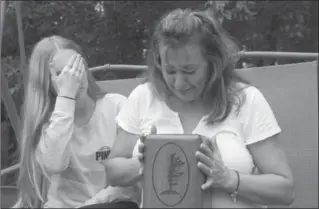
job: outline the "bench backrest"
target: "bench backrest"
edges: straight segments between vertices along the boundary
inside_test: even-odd
[[[260,89],[270,104],[282,129],[281,137],[289,159],[289,162],[292,168],[296,184],[296,199],[291,207],[318,207],[318,101],[317,62],[308,62],[306,63],[272,66],[239,70],[250,82]],[[105,81],[100,81],[99,85],[109,92],[118,93],[128,96],[131,91],[142,81],[140,79],[132,79]]]

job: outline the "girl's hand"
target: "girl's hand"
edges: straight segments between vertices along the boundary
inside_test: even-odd
[[[83,59],[80,54],[76,54],[78,55],[75,55],[70,59],[68,63],[63,69],[60,74],[61,75],[53,75],[56,81],[56,86],[57,94],[60,96],[67,96],[73,98],[75,98],[81,85],[84,75],[85,71],[85,67]]]

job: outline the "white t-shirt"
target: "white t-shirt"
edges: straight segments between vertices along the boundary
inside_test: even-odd
[[[39,164],[43,166],[45,171],[49,174],[49,187],[47,195],[47,201],[43,207],[56,208],[64,208],[69,207],[73,208],[82,206],[85,202],[93,197],[107,186],[105,170],[103,165],[99,162],[107,159],[116,137],[117,129],[115,118],[125,102],[127,98],[118,94],[107,94],[97,101],[95,111],[88,124],[78,127],[74,125],[74,117],[75,101],[60,97],[57,98],[56,105],[49,122],[43,129],[41,139],[37,147],[36,156]],[[120,196],[121,190],[117,189],[115,192]]]
[[[211,137],[220,132],[217,139],[217,143],[223,160],[226,166],[232,169],[238,170],[239,172],[248,174],[252,173],[255,166],[251,155],[246,146],[268,138],[282,131],[281,130],[269,105],[260,91],[252,86],[245,88],[246,99],[241,108],[239,114],[233,111],[222,123],[212,125],[205,123],[202,118],[192,133],[202,135],[207,137]],[[183,134],[183,128],[177,113],[171,110],[164,102],[157,99],[152,92],[150,87],[151,83],[144,83],[135,88],[130,95],[126,104],[117,117],[116,120],[120,127],[126,131],[135,134],[149,134],[151,125],[155,125],[157,129],[157,134]],[[224,192],[214,192],[212,196],[212,208],[229,207],[262,207],[251,203],[238,199],[235,205],[230,196],[230,195]],[[137,144],[133,152],[133,156],[136,156],[137,150]]]

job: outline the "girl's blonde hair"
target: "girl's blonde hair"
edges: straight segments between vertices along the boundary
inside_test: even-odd
[[[28,72],[26,77],[27,81],[27,86],[25,90],[23,107],[22,112],[22,128],[20,138],[21,143],[20,168],[18,182],[19,193],[17,202],[12,208],[32,208],[37,207],[36,203],[40,201],[43,203],[46,197],[42,196],[41,187],[41,179],[48,178],[41,166],[37,163],[35,153],[40,137],[42,126],[47,123],[55,105],[56,95],[51,80],[51,76],[49,67],[53,57],[59,49],[71,49],[81,54],[81,50],[79,46],[72,41],[62,37],[54,35],[49,37],[44,38],[35,45],[30,58]],[[88,95],[95,101],[107,94],[101,90],[89,70],[87,71],[88,85]]]

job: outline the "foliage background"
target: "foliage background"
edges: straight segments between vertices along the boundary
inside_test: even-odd
[[[232,1],[227,0],[223,1],[24,1],[21,6],[21,11],[26,53],[28,58],[35,43],[44,37],[55,33],[75,41],[82,47],[89,64],[92,67],[108,63],[113,64],[143,64],[143,49],[147,48],[148,38],[157,19],[162,15],[172,9],[178,8],[204,8],[205,4],[211,6],[227,31],[237,39],[242,49],[249,51],[284,51],[307,52],[318,52],[318,1]],[[12,2],[8,1],[5,17],[1,64],[9,82],[10,91],[19,110],[23,97],[21,74],[19,67],[19,49],[17,23],[15,12]],[[10,133],[7,137],[10,142],[7,147],[2,147],[1,153],[2,159],[2,169],[15,162],[15,157],[16,146],[13,142],[14,134]],[[291,63],[291,60],[255,59],[253,60],[242,60],[256,66]],[[102,72],[95,75],[98,80],[110,79],[115,76]],[[8,118],[2,102],[1,109],[1,123],[8,122]],[[132,74],[114,72],[116,78],[134,77]],[[9,157],[2,157],[9,151]],[[7,183],[13,182],[11,178]]]

